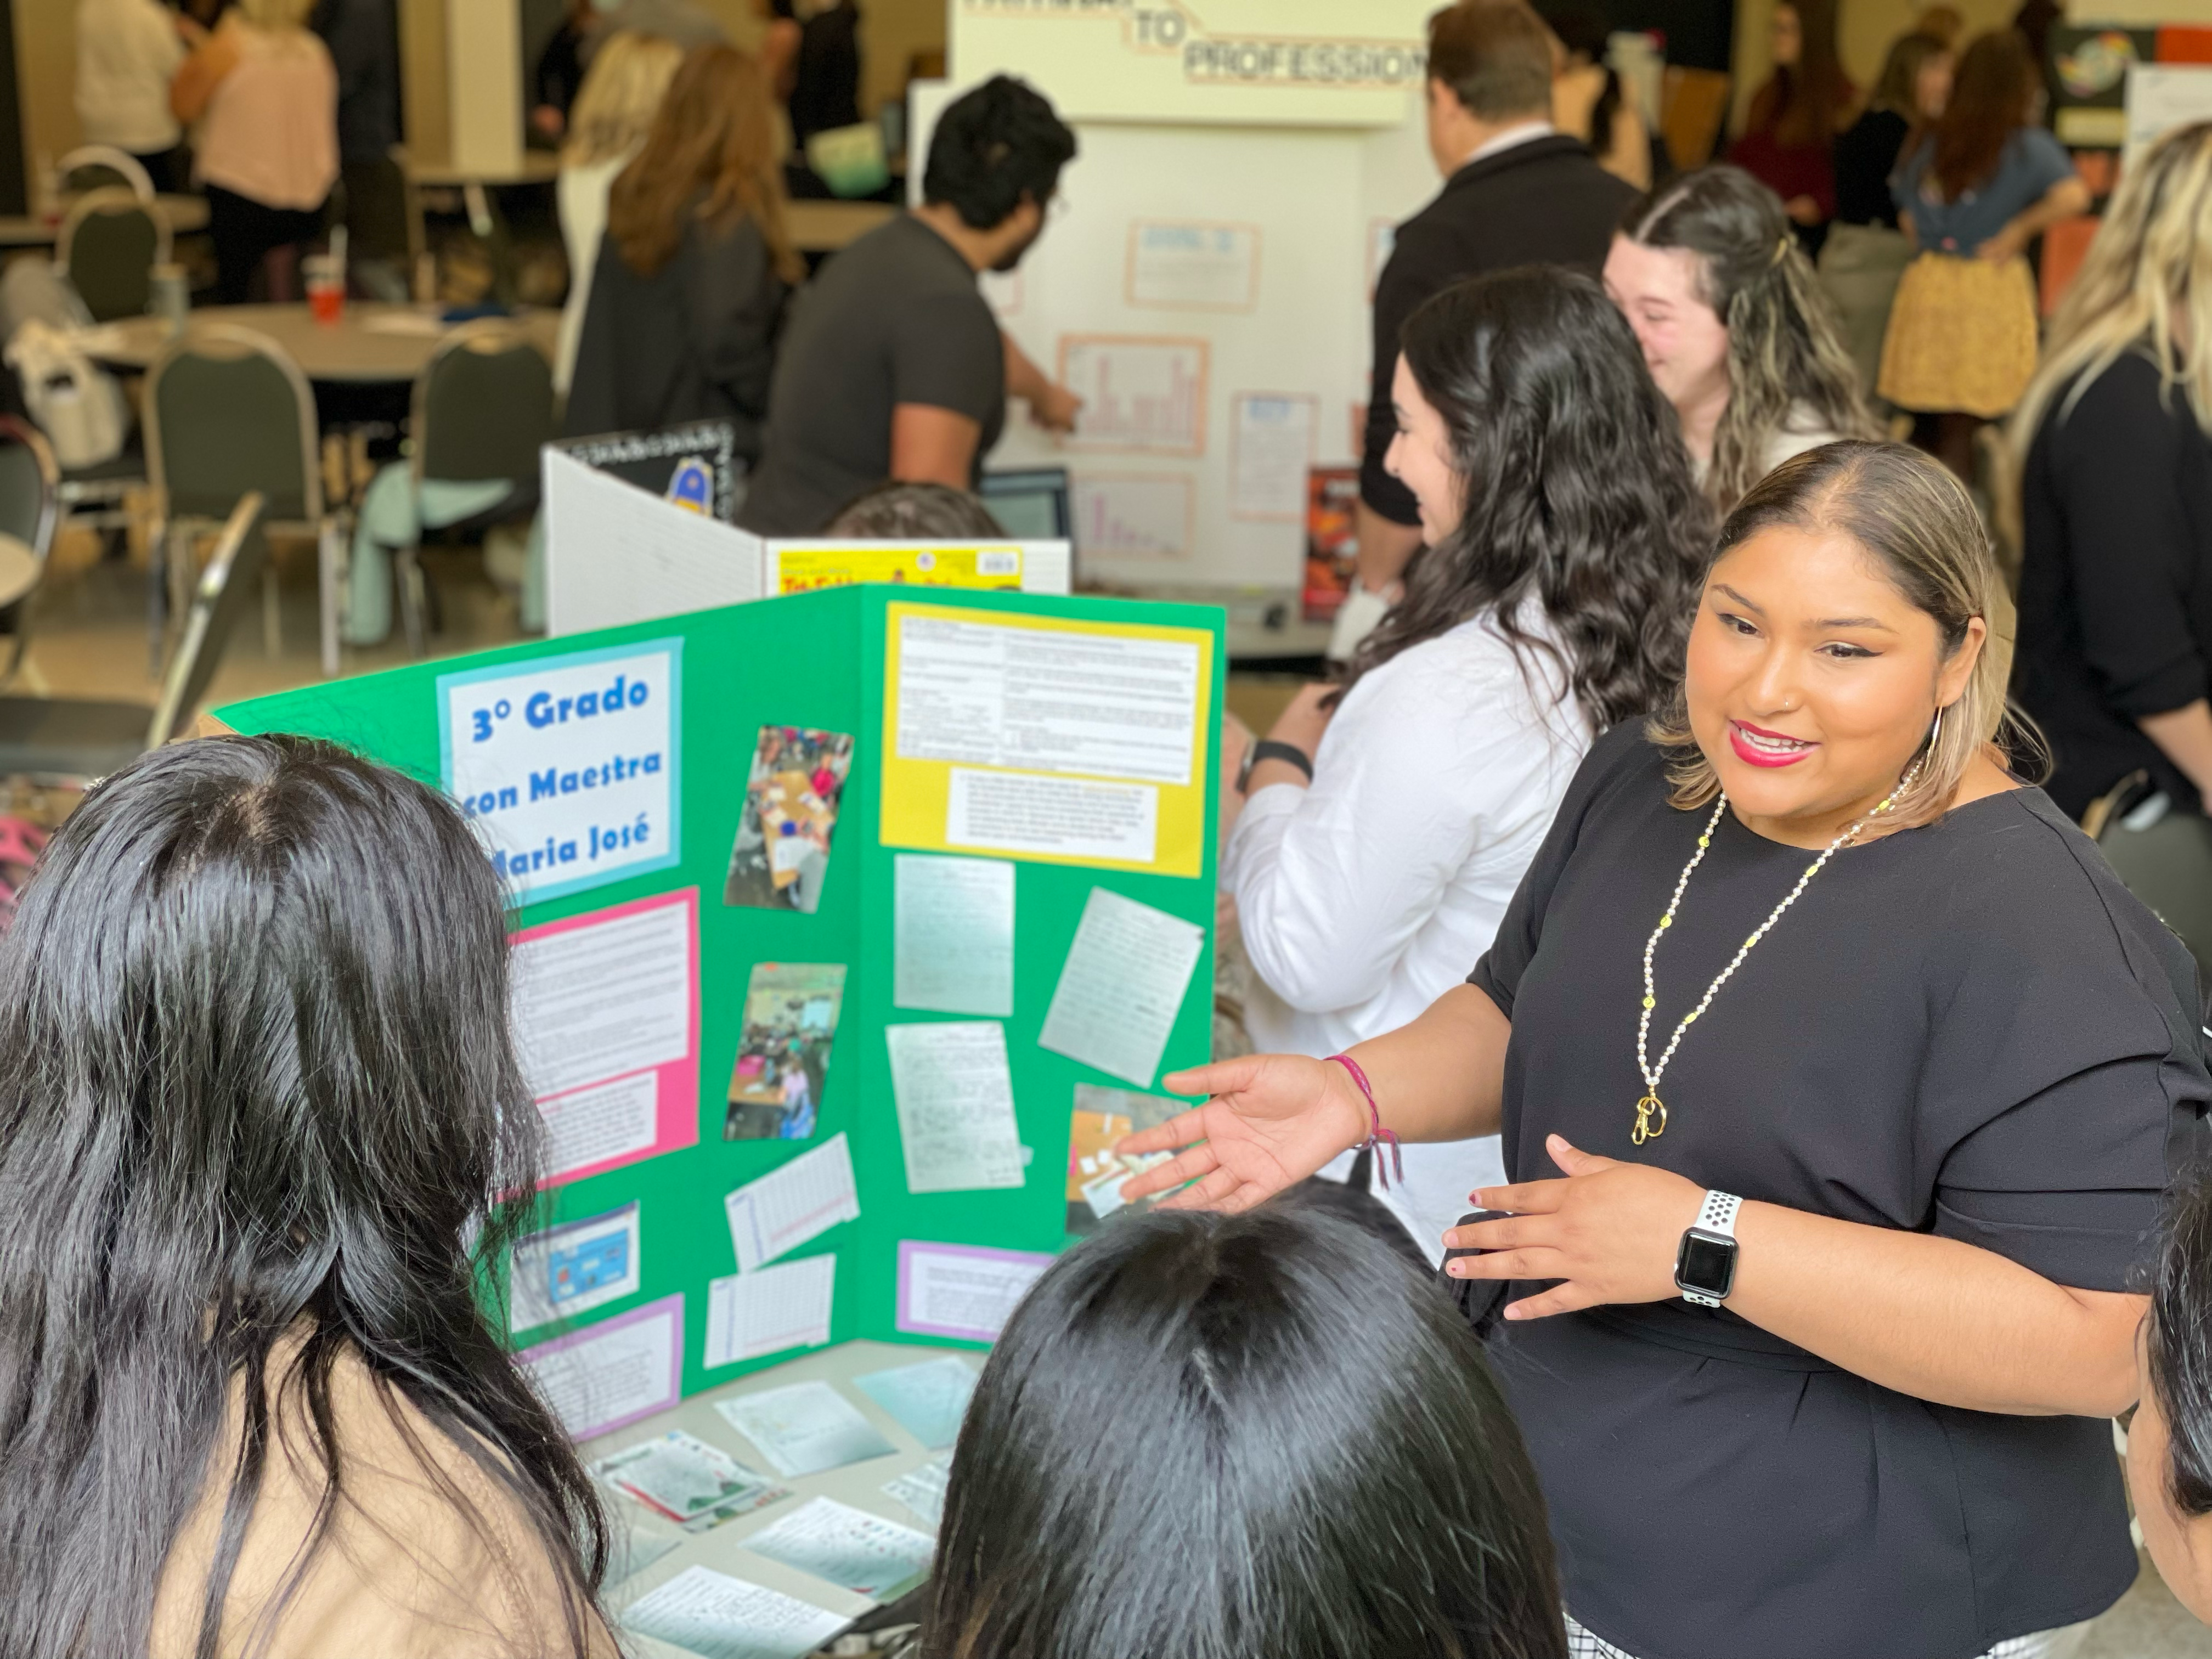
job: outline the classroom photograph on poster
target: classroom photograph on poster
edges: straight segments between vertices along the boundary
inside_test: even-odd
[[[818,1109],[840,1016],[847,970],[843,964],[758,963],[752,968],[748,982],[738,1050],[729,1086],[724,1139],[807,1139],[816,1132]]]
[[[815,912],[818,908],[842,794],[852,764],[854,740],[850,735],[787,726],[764,726],[758,731],[743,807],[723,894],[726,905]]]
[[[1080,1083],[1074,1087],[1066,1189],[1066,1231],[1081,1237],[1094,1232],[1107,1218],[1119,1213],[1139,1213],[1153,1206],[1160,1194],[1128,1203],[1121,1197],[1120,1187],[1135,1175],[1170,1159],[1172,1153],[1121,1155],[1114,1150],[1119,1141],[1139,1130],[1158,1127],[1188,1108],[1187,1103],[1168,1097]]]

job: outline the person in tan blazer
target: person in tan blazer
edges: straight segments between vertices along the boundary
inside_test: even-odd
[[[198,738],[150,753],[97,787],[52,838],[0,951],[0,1654],[302,1659],[612,1659],[617,1649],[597,1606],[607,1524],[568,1437],[508,1357],[477,1290],[529,1215],[538,1119],[511,1045],[503,890],[455,806],[425,786],[321,742],[233,735]]]

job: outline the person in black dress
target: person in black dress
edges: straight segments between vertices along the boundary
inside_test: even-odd
[[[1870,105],[1836,142],[1834,157],[1838,223],[1896,228],[1899,221],[1888,182],[1910,133],[1942,115],[1950,88],[1954,59],[1941,40],[1931,35],[1910,32],[1893,43]]]
[[[1970,495],[1929,459],[1898,445],[1838,442],[1790,460],[1745,496],[1720,534],[1674,708],[1598,739],[1486,957],[1412,1024],[1330,1060],[1261,1055],[1167,1078],[1166,1090],[1214,1097],[1122,1150],[1185,1150],[1124,1188],[1130,1198],[1196,1180],[1174,1203],[1242,1209],[1353,1144],[1502,1131],[1514,1185],[1472,1195],[1483,1211],[1446,1235],[1452,1273],[1492,1298],[1490,1355],[1526,1433],[1550,1507],[1574,1651],[1613,1659],[1942,1659],[2061,1654],[2138,1571],[2107,1423],[2136,1397],[2133,1340],[2145,1301],[2129,1289],[2175,1164],[2197,1146],[2209,1100],[2190,957],[2045,796],[2000,765],[2001,670],[1984,648],[2001,578]]]
[[[2206,276],[2203,240],[2212,206],[2212,122],[2169,132],[2126,171],[2081,270],[2052,323],[2041,364],[2015,418],[2014,438],[2027,446],[2021,475],[2023,550],[2014,694],[2042,727],[2054,754],[2051,799],[2074,817],[2138,770],[2178,808],[2200,812],[2212,781],[2212,280]]]

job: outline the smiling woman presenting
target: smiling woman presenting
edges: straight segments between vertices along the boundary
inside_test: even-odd
[[[1259,1055],[1166,1079],[1210,1103],[1124,1146],[1182,1152],[1128,1184],[1131,1196],[1196,1180],[1175,1202],[1241,1208],[1370,1139],[1443,1140],[1501,1128],[1513,1185],[1472,1195],[1498,1217],[1455,1230],[1454,1272],[1498,1292],[1492,1353],[1544,1480],[1577,1653],[1657,1659],[2058,1659],[2136,1573],[2107,1425],[2135,1397],[2131,1342],[2144,1302],[2127,1290],[2172,1167],[2196,1146],[2209,1098],[2189,957],[2065,817],[2002,766],[2002,680],[1984,645],[2000,579],[1971,498],[1933,461],[1899,447],[1850,441],[1800,456],[1749,491],[1726,524],[1691,635],[1680,700],[1647,728],[1619,727],[1595,744],[1472,982],[1335,1061]]]

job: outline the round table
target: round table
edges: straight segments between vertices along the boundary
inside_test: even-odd
[[[29,546],[15,538],[0,533],[0,607],[12,605],[23,598],[37,585],[41,569],[41,562]]]
[[[238,325],[264,336],[288,352],[310,381],[365,385],[410,382],[424,368],[441,339],[452,330],[440,321],[438,308],[349,301],[337,324],[318,324],[306,303],[198,307],[190,313],[191,325],[217,323]],[[167,322],[157,317],[121,319],[92,331],[84,342],[89,355],[112,367],[143,370],[170,340]],[[532,308],[517,313],[514,319],[550,356],[558,325],[558,313]]]

